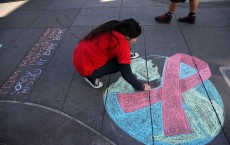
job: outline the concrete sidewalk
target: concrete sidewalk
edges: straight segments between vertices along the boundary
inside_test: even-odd
[[[178,23],[177,19],[188,14],[188,3],[181,4],[173,16],[171,24],[159,24],[153,18],[167,11],[169,2],[165,0],[47,0],[10,1],[6,0],[0,3],[0,64],[0,145],[105,145],[109,144],[128,145],[152,144],[159,145],[183,144],[184,145],[191,144],[230,145],[230,139],[230,88],[228,84],[230,80],[230,49],[228,44],[230,36],[230,1],[206,1],[200,2],[197,14],[197,20],[194,25]],[[134,92],[133,88],[122,79],[120,73],[115,74],[101,78],[104,84],[102,89],[92,89],[76,71],[72,63],[72,54],[76,45],[93,27],[113,19],[133,18],[140,22],[143,32],[136,44],[132,47],[132,51],[138,52],[141,57],[132,61],[132,70],[139,79],[150,84],[153,89],[147,92]]]

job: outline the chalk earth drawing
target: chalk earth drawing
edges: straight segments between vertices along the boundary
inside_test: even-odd
[[[160,80],[161,84],[156,88],[154,88],[150,91],[135,92],[131,85],[129,84],[121,77],[114,83],[107,88],[104,97],[104,101],[107,112],[117,125],[131,136],[144,144],[166,145],[177,144],[183,145],[206,144],[215,138],[215,136],[219,133],[224,121],[224,106],[220,96],[215,87],[209,79],[211,75],[210,69],[206,63],[200,59],[183,54],[176,54],[166,59],[162,76],[158,73],[158,67],[153,64],[152,60],[147,61],[148,72],[146,69],[146,60],[139,58],[132,60],[131,67],[133,72],[139,80],[147,81],[147,71],[148,73],[148,81]],[[200,80],[200,76],[203,79],[203,85]],[[217,113],[217,117],[213,109],[213,107]],[[197,66],[192,63],[195,61]],[[198,67],[198,71],[194,68]],[[206,89],[205,92],[204,85]]]

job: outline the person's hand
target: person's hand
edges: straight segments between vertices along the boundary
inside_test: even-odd
[[[151,88],[152,87],[147,84],[144,84],[144,90],[150,90]]]

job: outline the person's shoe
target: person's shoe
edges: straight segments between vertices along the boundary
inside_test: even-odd
[[[161,23],[170,23],[172,18],[172,15],[171,15],[167,13],[164,14],[160,16],[155,17],[155,20]]]
[[[183,17],[178,19],[179,22],[185,23],[194,24],[196,19],[196,15],[189,15],[185,17]]]
[[[83,78],[87,81],[85,82],[87,82],[94,88],[101,88],[103,85],[103,83],[98,80],[100,79],[90,79],[86,77]]]
[[[130,55],[131,59],[134,59],[139,57],[139,54],[137,53],[131,52]]]

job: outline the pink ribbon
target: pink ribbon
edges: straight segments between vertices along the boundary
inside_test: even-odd
[[[196,86],[202,82],[208,79],[211,75],[210,68],[209,70],[208,64],[198,58],[183,54],[176,54],[168,58],[165,66],[162,86],[158,88],[153,89],[149,91],[135,92],[137,93],[116,94],[121,107],[125,113],[135,111],[147,107],[160,101],[162,101],[162,112],[163,118],[164,132],[165,136],[170,136],[179,134],[190,133],[191,130],[182,105],[182,93],[183,93]],[[182,62],[194,68],[199,72],[191,76],[181,79],[179,78],[180,66],[181,61]]]

